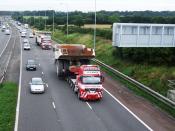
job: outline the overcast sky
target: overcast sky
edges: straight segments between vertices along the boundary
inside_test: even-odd
[[[75,10],[87,12],[88,11],[94,11],[94,7],[95,0],[0,0],[0,10],[13,10],[11,11],[18,10],[16,11],[25,10],[44,10],[48,9],[60,11],[65,11],[68,9],[69,11],[73,11]],[[132,11],[140,11],[147,10],[160,11],[164,10],[175,11],[175,0],[96,0],[97,4],[97,10],[105,10],[112,11],[116,10],[121,11],[127,11],[125,10]]]

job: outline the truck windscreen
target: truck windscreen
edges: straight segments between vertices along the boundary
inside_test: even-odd
[[[101,82],[101,77],[97,76],[99,77],[89,76],[83,76],[82,81],[83,84],[100,84]]]

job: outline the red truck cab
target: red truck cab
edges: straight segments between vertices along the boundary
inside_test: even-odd
[[[97,100],[102,98],[103,91],[103,87],[102,84],[104,80],[104,79],[100,71],[100,70],[99,66],[95,65],[83,65],[79,67],[78,71],[78,75],[76,77],[76,82],[78,97],[79,99],[88,100]]]

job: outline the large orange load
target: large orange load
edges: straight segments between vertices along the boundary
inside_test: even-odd
[[[88,49],[85,45],[75,44],[57,44],[59,45],[55,45],[55,58],[56,60],[61,59],[73,60],[86,59],[90,59],[95,57],[95,53],[93,49],[89,48]]]

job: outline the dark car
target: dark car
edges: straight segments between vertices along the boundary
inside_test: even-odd
[[[36,70],[37,67],[36,64],[35,60],[31,59],[29,61],[28,59],[26,66],[26,70]]]

